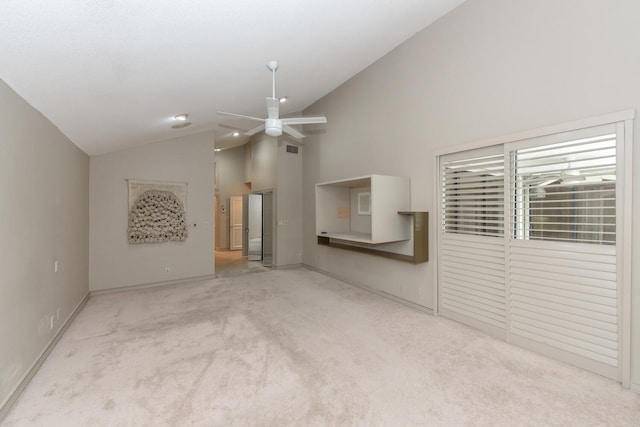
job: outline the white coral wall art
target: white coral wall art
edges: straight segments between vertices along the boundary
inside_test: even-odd
[[[161,243],[169,241],[184,241],[187,237],[186,207],[187,189],[186,183],[128,180],[129,201],[128,240],[129,244],[154,243]]]

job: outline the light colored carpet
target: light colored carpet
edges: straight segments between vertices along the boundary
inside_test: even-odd
[[[182,425],[347,426],[355,425],[508,426],[638,426],[640,421],[640,396],[614,382],[517,348],[445,318],[434,317],[303,268],[223,278],[197,283],[131,291],[92,297],[34,378],[3,424],[7,426],[166,426]]]

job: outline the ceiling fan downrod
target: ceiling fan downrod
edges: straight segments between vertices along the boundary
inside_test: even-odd
[[[276,72],[279,68],[279,64],[277,60],[272,60],[267,64],[267,68],[272,71],[272,98],[276,98]]]

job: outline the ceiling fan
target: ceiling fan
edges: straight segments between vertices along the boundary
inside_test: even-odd
[[[263,122],[262,124],[246,132],[245,135],[251,136],[263,130],[268,135],[278,137],[284,132],[296,138],[303,138],[306,136],[289,125],[328,123],[325,116],[282,118],[279,117],[279,100],[276,96],[276,89],[275,76],[279,66],[278,61],[274,60],[267,63],[267,68],[272,71],[272,78],[273,84],[272,97],[266,97],[267,113],[267,119],[232,113],[222,112],[218,112],[219,115],[238,117]]]

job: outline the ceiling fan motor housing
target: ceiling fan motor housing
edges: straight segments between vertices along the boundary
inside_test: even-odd
[[[265,132],[267,135],[276,137],[282,135],[282,121],[278,119],[274,119],[268,118],[265,121]]]

